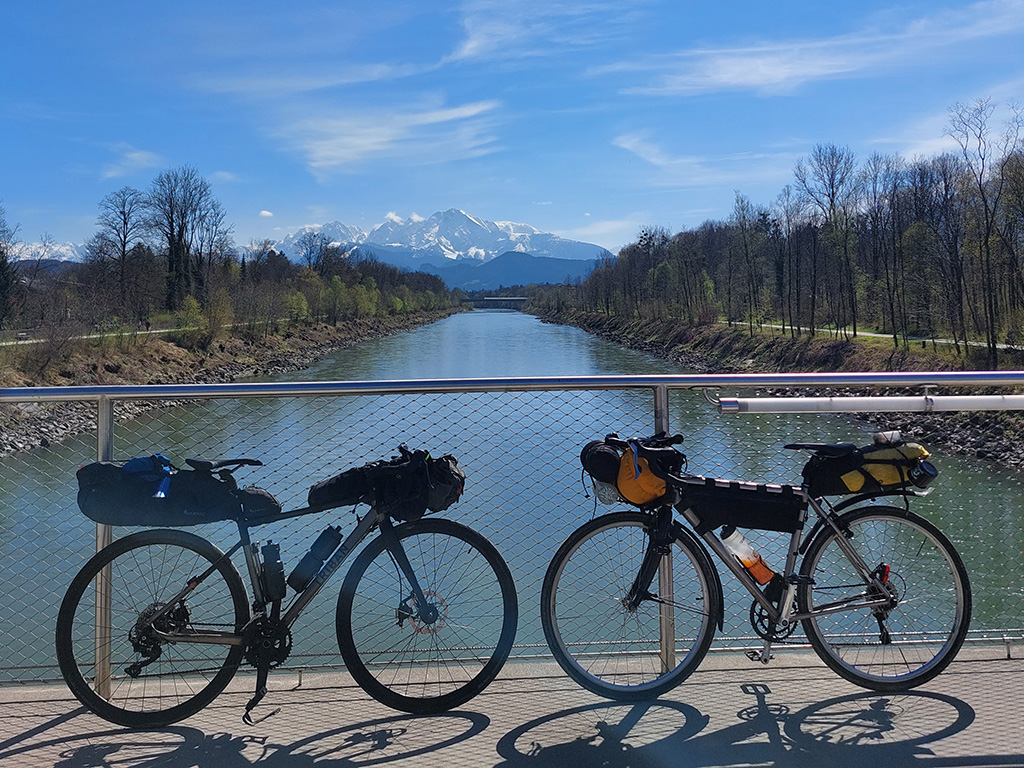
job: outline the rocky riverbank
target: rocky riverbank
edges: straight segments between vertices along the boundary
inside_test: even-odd
[[[205,349],[189,349],[155,336],[133,335],[107,340],[103,344],[83,343],[42,380],[31,381],[10,371],[5,376],[3,387],[116,385],[125,384],[192,384],[227,383],[301,370],[332,353],[368,339],[389,335],[433,322],[456,310],[356,320],[333,326],[301,327],[255,340],[230,337],[215,341]],[[92,403],[61,402],[0,404],[0,456],[52,444],[95,428],[95,407]],[[126,402],[118,404],[118,418],[130,418],[156,405],[139,402]]]
[[[890,344],[866,345],[853,340],[832,338],[822,335],[794,339],[782,334],[750,334],[744,329],[721,326],[685,327],[671,321],[644,322],[604,315],[568,312],[541,317],[546,321],[574,326],[617,343],[638,349],[698,373],[908,371],[973,370],[977,361],[965,356],[959,357],[947,349],[916,346],[894,350]],[[1024,430],[1024,417],[1018,412],[964,412],[931,414],[909,413],[858,414],[854,417],[878,429],[899,429],[908,438],[955,454],[968,455],[1013,468],[1024,468],[1024,456],[1018,449]],[[822,389],[800,393],[807,396],[833,396],[905,394],[874,389],[859,392],[848,389]],[[783,396],[790,393],[786,390],[764,390],[757,394]],[[1015,369],[1021,369],[1020,360],[1006,360]]]

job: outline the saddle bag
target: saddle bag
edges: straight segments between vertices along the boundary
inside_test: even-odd
[[[121,526],[184,526],[235,518],[242,514],[244,498],[249,506],[262,504],[264,510],[269,508],[267,501],[248,497],[249,492],[238,492],[208,472],[177,470],[164,455],[156,455],[132,459],[124,463],[98,462],[83,466],[77,473],[79,488],[77,499],[79,507],[86,516],[98,523]]]
[[[847,455],[835,457],[813,455],[803,468],[802,475],[809,492],[814,497],[860,493],[874,493],[900,489],[912,484],[925,488],[938,473],[928,460],[930,454],[924,447],[916,443],[904,443],[897,445],[871,445],[860,448]]]

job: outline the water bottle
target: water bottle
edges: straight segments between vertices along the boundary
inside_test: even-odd
[[[298,592],[302,592],[316,576],[324,562],[336,549],[341,540],[341,532],[335,527],[329,525],[319,536],[288,577],[288,585]]]
[[[757,582],[762,586],[768,584],[776,574],[771,569],[733,525],[727,525],[722,528],[720,536],[723,544],[737,559]]]
[[[286,594],[284,571],[280,555],[280,545],[269,541],[261,548],[262,560],[263,598],[268,603],[283,599]]]

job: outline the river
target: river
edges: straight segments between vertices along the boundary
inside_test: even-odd
[[[270,489],[286,507],[302,506],[309,485],[351,465],[391,454],[398,442],[456,454],[469,474],[466,495],[445,514],[474,526],[494,541],[513,569],[521,601],[520,654],[543,651],[537,607],[542,572],[559,541],[594,512],[594,500],[585,498],[576,456],[582,443],[615,429],[626,435],[652,432],[652,399],[649,392],[555,392],[216,401],[159,409],[117,426],[115,450],[119,458],[163,451],[179,464],[187,456],[252,455],[268,465],[241,478]],[[0,459],[0,559],[5,589],[0,598],[0,635],[6,644],[0,681],[54,677],[52,634],[59,598],[93,546],[93,526],[74,506],[74,471],[95,456],[95,435],[82,435],[62,444]],[[399,335],[364,342],[281,379],[317,381],[679,373],[670,363],[591,336],[575,328],[547,324],[521,313],[492,310],[459,314]],[[1024,590],[1017,575],[1024,538],[1020,476],[980,462],[934,454],[940,475],[932,495],[913,504],[955,540],[968,565],[974,591],[974,630],[1019,628]],[[678,392],[670,398],[672,429],[685,435],[690,472],[777,482],[799,481],[800,458],[780,448],[792,440],[871,440],[861,423],[840,416],[720,416],[698,393]],[[329,586],[295,628],[296,656],[317,664],[333,653],[335,584]],[[334,512],[292,524],[267,526],[259,535],[281,541],[286,567],[295,563],[321,527],[331,521],[348,528],[352,517]],[[737,594],[726,577],[728,613],[725,636],[745,635],[748,600]],[[213,525],[201,531],[222,545],[230,540],[230,526]],[[778,550],[778,535],[753,534],[765,554]]]

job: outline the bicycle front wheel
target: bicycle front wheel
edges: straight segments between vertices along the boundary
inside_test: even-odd
[[[241,631],[250,616],[245,588],[231,561],[206,540],[185,531],[153,530],[133,534],[113,542],[91,558],[73,580],[59,609],[56,632],[57,659],[64,679],[77,699],[101,718],[117,724],[137,728],[159,727],[189,717],[204,707],[227,686],[242,660],[242,645],[219,645],[163,641],[153,629],[172,634]],[[208,578],[154,624],[151,619],[194,578],[212,568]],[[109,602],[110,630],[96,627]]]
[[[511,652],[518,620],[518,602],[511,573],[496,549],[481,535],[463,525],[443,519],[428,519],[396,526],[395,531],[434,616],[432,620],[423,620],[408,580],[379,536],[359,554],[343,582],[337,606],[337,633],[341,654],[352,677],[367,693],[391,708],[418,714],[441,712],[462,704],[481,692],[496,676]]]
[[[839,526],[863,563],[884,581],[886,593],[865,583],[840,547],[839,534],[828,527],[812,540],[802,564],[801,604],[807,612],[825,611],[802,621],[806,635],[820,658],[842,677],[863,687],[884,692],[904,691],[930,681],[952,661],[964,641],[971,617],[971,592],[967,572],[953,545],[932,523],[900,508],[879,506],[852,510],[839,517]],[[881,598],[889,595],[889,606],[865,607],[864,602]]]
[[[651,593],[631,612],[623,603],[639,571],[648,545],[650,516],[630,511],[607,514],[583,525],[567,539],[553,557],[544,578],[541,596],[541,617],[545,636],[556,661],[573,680],[596,694],[619,700],[641,700],[655,697],[678,685],[699,665],[712,641],[721,598],[713,567],[703,549],[678,535],[650,589]]]

